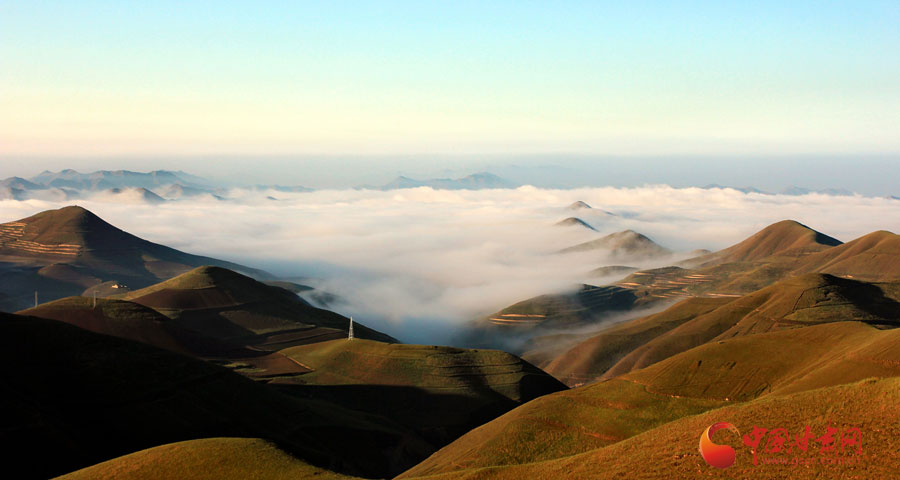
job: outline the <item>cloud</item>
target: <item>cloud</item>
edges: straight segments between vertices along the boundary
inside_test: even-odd
[[[422,188],[394,191],[325,190],[305,193],[232,190],[228,202],[205,198],[187,199],[158,205],[117,203],[102,194],[75,202],[56,200],[0,201],[0,220],[9,221],[74,202],[84,206],[120,228],[147,239],[193,253],[232,260],[307,282],[340,296],[346,302],[332,307],[406,341],[441,343],[458,325],[532,296],[564,290],[580,282],[604,283],[617,279],[591,279],[586,272],[610,263],[601,252],[556,256],[553,251],[628,228],[645,234],[662,245],[681,253],[700,248],[716,250],[737,242],[771,223],[790,218],[845,241],[878,229],[897,230],[900,225],[900,200],[857,196],[837,197],[815,194],[800,196],[747,194],[731,189],[672,188],[663,184],[633,188],[541,189],[529,186],[511,190],[443,191]],[[576,213],[600,231],[552,225],[574,213],[564,208],[577,199],[616,214],[611,216]],[[661,266],[664,261],[642,261],[637,267]]]

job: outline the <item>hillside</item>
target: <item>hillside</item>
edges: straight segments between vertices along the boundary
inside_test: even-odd
[[[333,312],[313,307],[293,293],[280,287],[268,285],[225,268],[210,266],[202,266],[168,280],[146,288],[127,293],[124,299],[152,308],[171,318],[178,325],[222,342],[272,352],[291,346],[346,337],[350,319]],[[357,337],[390,342],[395,342],[393,338],[356,323],[355,332]]]
[[[566,227],[577,227],[585,229],[592,231],[596,231],[596,229],[582,219],[575,217],[569,217],[554,224],[555,226]]]
[[[793,277],[728,303],[708,313],[700,315],[634,349],[600,377],[611,378],[654,363],[707,342],[721,340],[739,336],[801,327],[828,322],[853,320],[881,326],[900,326],[900,303],[887,295],[894,295],[895,286],[888,284],[872,284],[820,274],[809,274],[798,277]]]
[[[854,382],[867,378],[900,376],[900,329],[882,330],[857,322],[836,322],[799,329],[773,332],[713,342],[685,352],[644,369],[607,381],[539,398],[471,432],[441,450],[403,475],[410,477],[503,465],[548,461],[614,445],[677,420],[725,405],[732,411],[741,408],[741,402],[763,397],[779,398],[784,395]],[[702,427],[694,432],[693,450]],[[792,346],[789,354],[783,354],[786,345]]]
[[[59,480],[92,480],[105,479],[128,480],[146,480],[188,478],[199,480],[241,480],[249,478],[261,480],[315,479],[322,480],[336,480],[358,478],[343,475],[311,465],[288,454],[271,443],[260,439],[244,438],[210,438],[177,442],[146,449],[107,461],[58,477]]]
[[[407,430],[383,418],[351,411],[328,403],[291,397],[217,366],[143,344],[91,332],[56,321],[0,313],[0,400],[6,418],[0,437],[8,468],[22,478],[49,478],[147,448],[185,440],[215,437],[242,437],[266,439],[277,443],[285,451],[311,464],[341,472],[371,476],[387,476],[410,466],[432,450],[429,445]],[[35,452],[53,452],[35,463]]]
[[[723,263],[758,261],[773,256],[801,256],[825,250],[831,247],[842,245],[840,241],[810,228],[798,222],[791,220],[785,220],[768,226],[750,237],[739,243],[723,250],[692,259],[685,262],[699,266],[710,266]]]
[[[443,445],[472,429],[534,398],[565,389],[563,385],[544,372],[511,354],[494,350],[474,350],[437,346],[391,344],[359,339],[343,339],[289,348],[278,352],[309,368],[311,372],[296,377],[275,380],[287,392],[329,401],[345,407],[386,417],[408,427],[435,445]]]
[[[523,353],[522,344],[532,338],[573,329],[591,328],[597,326],[611,315],[640,309],[656,303],[657,298],[636,296],[632,290],[616,286],[599,287],[590,285],[582,285],[579,289],[573,292],[538,296],[514,304],[484,318],[471,322],[458,339],[459,344],[470,347],[487,348],[497,348],[517,353]]]
[[[585,340],[543,365],[544,370],[570,386],[574,386],[594,381],[636,348],[694,318],[699,315],[707,313],[733,300],[729,298],[701,298],[697,297],[682,301],[662,312],[616,324]]]
[[[748,403],[727,406],[665,424],[615,444],[571,456],[527,464],[481,468],[465,465],[441,475],[435,470],[422,468],[431,459],[403,474],[400,478],[414,478],[431,473],[433,479],[482,479],[517,480],[525,478],[564,478],[597,479],[622,478],[647,479],[696,479],[699,475],[724,478],[787,478],[798,479],[839,478],[892,478],[900,461],[900,414],[895,407],[900,401],[900,378],[873,379],[790,395],[765,397]],[[807,425],[816,436],[826,434],[826,427],[837,427],[839,436],[848,428],[859,427],[862,433],[863,451],[858,462],[852,449],[834,455],[847,461],[837,464],[822,463],[819,458],[832,456],[819,451],[819,443],[812,443],[807,452],[785,453],[766,453],[760,447],[756,466],[751,448],[743,445],[740,439],[725,435],[716,438],[717,443],[731,445],[737,452],[736,464],[724,471],[718,471],[701,460],[697,447],[698,437],[709,426],[722,420],[734,424],[742,435],[751,433],[755,425],[768,429],[783,428],[791,435],[802,435]],[[794,456],[811,463],[798,465],[791,463]]]
[[[631,230],[626,230],[607,235],[601,238],[563,249],[559,253],[568,253],[596,251],[612,258],[640,260],[670,255],[671,251],[657,244],[646,236]]]
[[[190,354],[192,349],[183,343],[184,338],[179,339],[178,332],[173,330],[169,318],[152,309],[136,303],[121,300],[98,298],[95,306],[93,298],[83,297],[69,297],[62,299],[44,303],[35,308],[30,308],[17,313],[21,315],[37,317],[64,322],[93,332],[136,341],[179,353]]]
[[[264,272],[221,260],[188,254],[165,246],[149,242],[116,228],[82,207],[70,206],[55,210],[49,210],[17,221],[0,224],[0,271],[6,280],[2,285],[3,292],[9,299],[0,308],[8,310],[18,310],[33,304],[34,291],[38,291],[41,302],[79,294],[90,286],[112,281],[134,288],[140,288],[185,272],[199,265],[218,265],[261,277],[269,276]]]

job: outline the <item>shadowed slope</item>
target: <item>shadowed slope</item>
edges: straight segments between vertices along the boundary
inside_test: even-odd
[[[796,269],[797,272],[816,272],[829,273],[833,275],[868,281],[887,281],[900,280],[900,236],[886,231],[877,231],[864,236],[842,245],[805,258]]]
[[[847,427],[860,427],[863,438],[863,453],[857,462],[853,451],[834,454],[851,462],[837,465],[819,462],[819,457],[831,455],[819,452],[819,443],[812,443],[807,452],[765,454],[761,446],[758,453],[760,465],[754,467],[752,450],[742,445],[740,438],[726,437],[716,440],[734,447],[737,453],[736,463],[726,471],[729,478],[786,478],[797,479],[840,478],[892,478],[900,461],[900,412],[896,407],[900,400],[900,378],[875,379],[783,396],[769,396],[747,403],[728,406],[695,416],[687,416],[610,446],[563,458],[521,465],[455,470],[427,478],[447,480],[550,478],[604,479],[615,478],[644,479],[694,479],[701,475],[721,477],[723,473],[706,464],[700,457],[697,447],[698,436],[708,427],[716,422],[727,421],[735,425],[741,434],[749,434],[755,425],[769,429],[785,428],[789,435],[801,435],[807,425],[816,436],[826,433],[826,427],[837,427],[841,432]],[[424,462],[399,478],[411,478],[438,472],[421,468]],[[795,465],[789,460],[795,455],[812,461],[810,465]],[[789,461],[785,464],[764,464],[766,458]]]
[[[627,230],[608,235],[598,239],[586,242],[561,250],[560,253],[584,252],[597,250],[602,251],[615,258],[634,259],[652,258],[671,254],[671,251],[657,244],[647,237],[631,230]]]
[[[853,382],[870,377],[900,377],[900,330],[880,330],[858,322],[838,322],[731,339],[707,344],[630,374],[607,381],[542,397],[510,412],[462,437],[403,475],[411,477],[498,465],[533,462],[559,458],[610,445],[677,419],[734,402],[754,399],[762,395],[775,396]],[[695,450],[700,429],[693,433]]]
[[[140,451],[120,457],[59,477],[60,480],[88,480],[105,479],[128,480],[148,480],[186,478],[197,480],[241,480],[249,478],[260,480],[317,479],[324,480],[357,479],[313,466],[286,453],[273,444],[260,439],[240,438],[209,438],[172,443]]]
[[[0,307],[12,310],[17,310],[28,306],[35,290],[39,291],[40,299],[44,301],[79,294],[88,287],[110,281],[121,282],[135,289],[183,273],[199,265],[218,265],[262,277],[269,276],[264,272],[217,259],[193,255],[147,241],[116,228],[82,207],[70,206],[55,210],[48,210],[21,220],[0,224],[0,269],[8,280],[0,287],[12,300]]]
[[[260,350],[275,351],[290,346],[346,337],[349,324],[349,319],[330,311],[313,307],[288,290],[265,284],[224,268],[204,266],[147,288],[128,293],[126,299],[152,308],[168,316],[180,326],[220,341],[237,345],[248,345]],[[359,324],[355,324],[355,332],[358,337],[391,342],[397,340]]]
[[[93,298],[81,297],[69,297],[42,304],[37,307],[17,312],[21,315],[31,316],[60,321],[94,332],[136,341],[179,353],[188,354],[192,352],[177,338],[178,334],[174,333],[169,318],[152,309],[136,303],[120,300],[97,298],[95,307]]]
[[[592,231],[596,231],[596,229],[582,219],[575,217],[569,217],[558,222],[553,225],[558,226],[565,227],[574,226],[584,228]]]
[[[215,365],[142,344],[94,333],[51,320],[0,313],[0,403],[6,418],[0,439],[9,470],[33,478],[47,478],[153,446],[196,438],[234,436],[269,439],[290,453],[316,465],[350,473],[384,477],[410,465],[431,449],[427,444],[390,421],[321,402],[292,398]],[[35,452],[53,452],[34,463]]]
[[[617,324],[582,342],[555,358],[544,367],[547,372],[570,386],[580,385],[595,380],[634,349],[692,319],[699,315],[709,312],[733,300],[729,298],[702,298],[698,297],[685,300],[659,313]]]
[[[411,428],[433,443],[442,445],[521,404],[543,395],[563,390],[565,386],[546,373],[513,355],[495,350],[475,350],[436,346],[392,344],[357,339],[350,341],[343,339],[327,342],[290,348],[279,352],[313,370],[290,381],[304,385],[285,385],[285,391],[297,394],[310,394],[356,410],[372,412],[387,417]]]
[[[785,220],[771,225],[743,241],[723,250],[689,260],[685,263],[702,266],[709,266],[722,263],[759,261],[765,258],[779,255],[798,256],[825,250],[831,247],[841,245],[840,241],[812,229],[798,222],[791,220]]]
[[[890,285],[871,284],[821,274],[808,274],[789,279],[735,300],[708,313],[696,317],[640,346],[624,357],[606,372],[601,378],[611,378],[652,364],[676,354],[710,341],[757,333],[796,328],[827,322],[855,320],[876,325],[900,326],[900,303],[885,296],[885,291]]]

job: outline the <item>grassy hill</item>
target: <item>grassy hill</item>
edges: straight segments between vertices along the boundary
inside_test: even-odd
[[[637,479],[693,479],[703,476],[722,478],[781,478],[804,479],[831,478],[894,478],[900,459],[900,413],[896,407],[900,399],[900,378],[862,380],[856,383],[802,392],[783,396],[767,396],[751,402],[728,406],[668,423],[621,442],[575,455],[521,465],[465,468],[442,473],[422,469],[421,464],[398,478],[471,479],[575,478],[586,479],[632,478]],[[807,424],[816,435],[823,435],[829,426],[837,427],[840,432],[849,427],[859,427],[862,433],[863,453],[858,462],[833,465],[819,463],[819,458],[829,456],[818,451],[819,444],[812,442],[808,452],[791,454],[758,452],[759,464],[754,467],[752,451],[738,439],[723,433],[715,438],[716,442],[731,445],[737,452],[735,465],[720,472],[700,459],[697,447],[699,436],[708,426],[721,421],[733,423],[742,435],[750,433],[755,425],[767,428],[785,428],[790,435],[802,435]],[[765,459],[790,459],[795,455],[804,460],[811,460],[810,465],[767,464]],[[837,456],[853,461],[855,453],[848,452]]]
[[[615,365],[621,359],[642,345],[698,316],[709,312],[733,300],[729,298],[707,298],[695,297],[680,302],[662,312],[616,324],[581,342],[550,361],[545,365],[540,365],[548,372],[571,387],[593,381]]]
[[[241,480],[251,478],[261,480],[315,479],[320,480],[336,480],[358,478],[343,475],[311,465],[288,454],[270,442],[252,438],[209,438],[178,442],[146,449],[107,461],[61,476],[58,480],[92,480],[105,479],[128,480],[148,480],[186,478],[201,480]]]
[[[19,310],[33,304],[33,293],[38,290],[41,302],[79,294],[89,287],[111,281],[121,283],[133,288],[143,287],[185,272],[200,265],[216,265],[263,277],[269,276],[264,272],[221,260],[189,254],[144,240],[114,227],[89,211],[79,206],[70,206],[55,210],[50,210],[16,221],[0,224],[0,259],[2,266],[1,272],[8,281],[4,282],[2,288],[8,299],[0,308],[10,311]]]
[[[599,251],[603,254],[612,258],[629,259],[636,260],[671,255],[671,251],[659,245],[645,235],[629,230],[608,234],[603,237],[563,249],[559,253],[567,253]]]
[[[323,399],[352,409],[369,412],[387,417],[409,427],[434,444],[443,445],[477,426],[537,397],[567,388],[548,374],[513,355],[495,350],[475,350],[436,346],[393,344],[357,339],[350,341],[342,339],[284,349],[280,353],[312,370],[308,373],[283,381],[277,381],[289,393]]]
[[[410,431],[387,419],[353,411],[325,402],[288,396],[223,368],[202,361],[135,342],[94,333],[57,321],[0,313],[0,407],[5,413],[4,429],[0,430],[0,448],[4,450],[8,469],[25,478],[49,478],[147,448],[185,440],[215,437],[244,437],[270,440],[287,452],[311,464],[344,473],[378,477],[392,475],[412,465],[432,451],[432,447]],[[37,452],[53,452],[35,463]]]
[[[136,303],[115,299],[97,298],[95,306],[93,298],[81,297],[69,297],[42,304],[37,307],[17,312],[20,314],[65,322],[93,332],[129,339],[179,353],[190,354],[193,350],[183,343],[183,338],[179,339],[178,331],[174,331],[169,318],[150,308]]]
[[[785,220],[771,225],[741,242],[723,250],[689,260],[686,263],[702,266],[710,266],[714,264],[757,261],[774,256],[799,256],[811,253],[823,251],[835,246],[842,245],[840,241],[810,228],[798,222],[791,220]]]
[[[891,284],[873,284],[818,274],[810,274],[788,279],[728,303],[708,313],[700,315],[634,349],[600,377],[611,378],[654,363],[710,341],[727,339],[736,336],[802,327],[825,322],[855,320],[875,325],[894,326],[900,324],[900,303],[884,294],[893,292],[895,286]]]
[[[504,465],[547,461],[610,446],[673,421],[723,406],[735,409],[743,402],[762,397],[774,397],[859,381],[868,377],[900,377],[900,329],[881,330],[859,322],[838,322],[712,342],[682,353],[664,361],[610,380],[542,397],[510,412],[460,438],[409,471],[404,476],[419,476]],[[699,428],[692,443],[695,451]]]
[[[247,345],[259,350],[274,351],[291,346],[346,337],[350,319],[333,312],[313,307],[288,290],[262,283],[233,271],[219,267],[203,266],[153,286],[127,293],[125,299],[154,309],[169,317],[180,326],[220,341],[237,345]],[[356,323],[355,332],[358,337],[391,342],[395,339]]]

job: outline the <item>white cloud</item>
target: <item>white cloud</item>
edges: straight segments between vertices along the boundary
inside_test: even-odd
[[[440,342],[440,335],[456,325],[535,295],[561,290],[588,279],[584,273],[607,263],[601,254],[552,255],[558,249],[626,228],[642,232],[666,247],[683,252],[699,248],[718,249],[737,242],[769,224],[789,217],[845,241],[877,229],[900,229],[900,200],[867,197],[793,196],[747,194],[730,189],[673,188],[661,185],[632,188],[602,188],[550,190],[527,186],[513,190],[437,191],[427,188],[392,191],[327,190],[305,193],[262,192],[235,190],[228,195],[235,200],[189,199],[157,205],[112,203],[107,195],[70,203],[46,200],[0,201],[0,220],[9,221],[72,203],[80,204],[117,226],[136,235],[186,251],[240,262],[291,277],[314,277],[312,282],[348,301],[334,308],[406,340]],[[577,199],[614,213],[616,217],[569,211],[563,208]],[[601,232],[552,226],[556,221],[578,214]],[[635,266],[654,266],[650,261]]]

